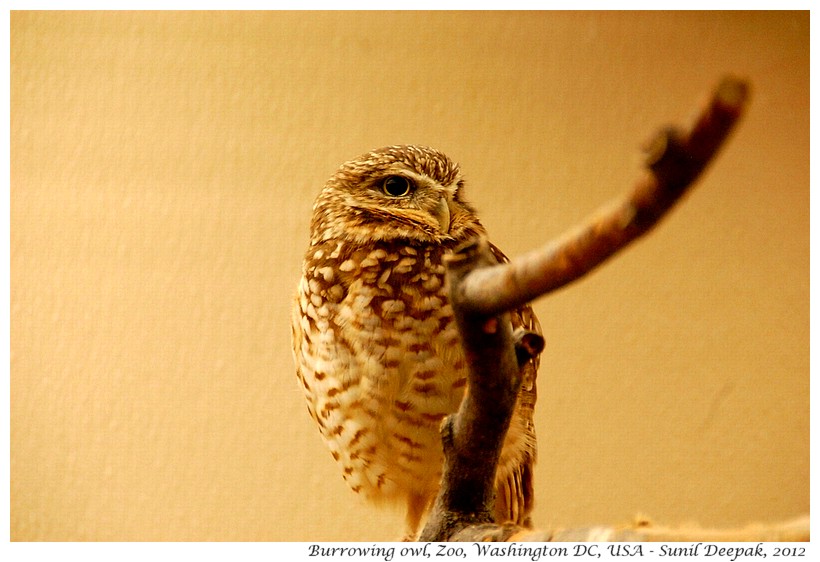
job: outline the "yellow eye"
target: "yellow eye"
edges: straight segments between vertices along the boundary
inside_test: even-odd
[[[403,176],[388,176],[383,182],[382,189],[385,194],[392,197],[401,197],[406,196],[410,193],[413,186],[412,181]]]

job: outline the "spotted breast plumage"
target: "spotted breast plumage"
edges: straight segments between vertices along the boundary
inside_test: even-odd
[[[310,242],[305,256],[292,321],[293,343],[298,378],[307,399],[308,408],[350,488],[370,499],[397,502],[406,506],[407,537],[415,537],[438,490],[443,460],[439,429],[442,419],[457,410],[467,386],[467,366],[447,294],[443,256],[465,241],[486,234],[473,209],[463,198],[464,181],[458,165],[439,151],[419,146],[393,146],[373,151],[342,165],[324,186],[313,207]],[[528,525],[532,506],[532,468],[537,450],[533,424],[537,358],[523,365],[523,385],[502,451],[496,478],[496,520]],[[541,332],[532,310],[527,306],[512,313],[513,325]],[[499,261],[506,258],[493,247]]]

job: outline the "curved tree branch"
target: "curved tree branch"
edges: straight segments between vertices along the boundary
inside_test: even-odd
[[[461,282],[459,290],[463,293],[463,302],[472,312],[489,316],[513,309],[582,277],[637,238],[648,232],[673,206],[693,183],[714,157],[743,113],[748,99],[749,86],[745,81],[727,76],[720,83],[691,128],[683,132],[670,128],[660,132],[648,145],[647,173],[637,183],[629,195],[600,210],[582,224],[540,249],[512,260],[506,264],[475,270]]]
[[[519,365],[540,352],[544,341],[531,331],[513,334],[507,312],[581,277],[649,230],[675,205],[714,157],[745,110],[749,86],[743,81],[729,76],[721,82],[689,131],[665,130],[649,144],[648,171],[625,199],[614,203],[551,244],[499,266],[484,239],[473,241],[456,250],[446,263],[450,299],[469,366],[468,391],[457,413],[447,418],[441,427],[445,460],[442,481],[438,497],[420,539],[426,541],[465,540],[652,540],[660,536],[672,540],[692,540],[708,534],[688,534],[680,530],[657,533],[642,526],[634,528],[596,528],[543,532],[496,524],[492,517],[494,479],[497,463],[521,384]],[[798,526],[795,536],[808,536],[807,526]],[[795,531],[789,525],[783,533]]]

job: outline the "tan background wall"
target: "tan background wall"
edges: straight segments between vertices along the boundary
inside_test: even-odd
[[[440,147],[463,165],[470,194],[495,242],[513,256],[547,241],[632,185],[639,172],[639,145],[661,124],[685,121],[724,71],[747,75],[755,85],[752,110],[725,152],[697,189],[659,230],[586,280],[537,303],[547,342],[540,383],[536,521],[540,526],[622,522],[641,512],[667,525],[691,521],[720,526],[789,518],[809,510],[809,16],[800,13],[15,13],[11,16],[11,535],[14,540],[370,540],[398,538],[400,516],[363,505],[346,487],[306,413],[293,373],[288,326],[290,295],[298,277],[312,199],[341,161],[386,144],[413,142]]]

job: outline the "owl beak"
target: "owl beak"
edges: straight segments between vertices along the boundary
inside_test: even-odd
[[[449,205],[446,197],[441,197],[433,211],[434,216],[438,222],[442,233],[449,233],[451,217]]]

